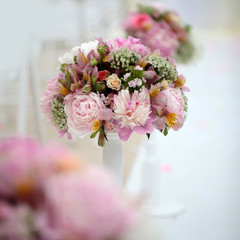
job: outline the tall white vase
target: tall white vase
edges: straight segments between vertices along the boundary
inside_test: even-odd
[[[108,140],[105,144],[103,148],[103,166],[111,170],[115,176],[120,187],[121,185],[122,187],[123,177],[123,168],[124,164],[123,157],[123,153],[121,140],[119,138],[117,133],[109,133],[107,134]]]

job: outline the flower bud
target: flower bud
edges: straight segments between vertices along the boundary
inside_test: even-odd
[[[102,45],[98,46],[97,50],[99,53],[104,55],[108,53],[109,51],[107,45]]]
[[[89,93],[91,90],[91,86],[87,84],[83,86],[85,87],[82,88],[82,93]]]
[[[90,66],[96,66],[98,63],[97,59],[93,58],[92,58],[89,63],[90,63]]]

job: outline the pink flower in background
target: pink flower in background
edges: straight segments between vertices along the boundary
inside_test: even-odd
[[[4,202],[0,201],[0,239],[3,240],[36,240],[36,239],[33,234],[35,230],[33,221],[34,219],[34,214],[32,210],[26,205],[11,206]]]
[[[65,109],[67,116],[67,124],[71,133],[78,135],[79,137],[83,137],[90,133],[91,131],[92,123],[95,121],[99,120],[99,111],[103,109],[104,109],[104,105],[98,94],[92,92],[89,94],[80,94],[82,93],[75,94],[70,96],[66,102]]]
[[[45,239],[57,240],[62,239],[79,239],[90,240],[113,239],[117,238],[120,234],[128,228],[134,220],[136,216],[135,209],[124,201],[116,183],[108,172],[99,168],[88,168],[88,169],[77,174],[71,174],[59,176],[55,178],[52,178],[46,186],[46,208],[39,214],[38,221],[38,227],[42,233],[42,237]]]
[[[51,144],[44,146],[32,139],[28,138],[13,137],[0,142],[0,197],[9,198],[15,198],[22,201],[26,201],[32,203],[33,200],[35,206],[41,199],[41,195],[42,187],[47,178],[53,174],[79,168],[78,160],[74,159],[61,145]]]
[[[117,50],[121,48],[127,48],[130,50],[135,52],[139,54],[143,57],[149,54],[151,54],[150,49],[143,45],[139,39],[134,38],[130,36],[129,35],[128,39],[118,38],[115,39],[107,42],[108,46],[109,46],[110,52]]]
[[[152,52],[153,52],[158,49],[160,50],[161,54],[161,56],[165,57],[170,56],[168,57],[173,57],[175,53],[179,46],[179,43],[177,34],[172,31],[170,27],[166,22],[162,21],[157,24],[154,24],[154,26],[146,32],[136,32],[136,37],[140,38],[143,44],[149,47]]]
[[[127,28],[128,26],[126,25],[130,24],[130,26],[135,28],[139,30],[146,30],[151,28],[153,24],[153,20],[152,19],[148,14],[144,13],[135,13],[131,14],[125,23],[125,27]]]

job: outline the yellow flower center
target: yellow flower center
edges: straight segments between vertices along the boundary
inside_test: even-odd
[[[108,62],[108,61],[110,57],[110,55],[106,55],[103,59],[103,62]]]
[[[157,96],[160,92],[160,88],[159,88],[155,86],[154,87],[153,89],[149,91],[149,94],[150,98],[153,98]]]
[[[101,121],[97,120],[95,121],[93,121],[92,124],[92,131],[94,132],[98,131],[102,123]]]
[[[59,93],[63,95],[64,96],[66,96],[71,92],[63,86],[61,86]]]
[[[179,87],[179,88],[184,86],[185,82],[185,80],[180,76],[179,75],[175,83],[175,87]]]
[[[178,115],[174,113],[169,113],[166,117],[166,121],[169,126],[169,127],[174,128],[178,123],[177,124],[177,119]]]

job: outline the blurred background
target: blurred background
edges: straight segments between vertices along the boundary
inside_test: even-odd
[[[240,7],[240,0],[204,0],[200,1],[182,0],[160,1],[165,4],[167,8],[176,10],[184,21],[192,26],[195,41],[197,45],[198,55],[194,62],[188,65],[177,66],[178,70],[186,76],[187,85],[192,91],[188,94],[189,102],[189,113],[184,127],[178,132],[171,131],[167,137],[160,134],[153,136],[152,144],[150,150],[159,167],[159,192],[163,198],[174,199],[181,202],[184,206],[184,211],[176,218],[171,217],[159,218],[159,226],[162,230],[163,240],[235,240],[240,239],[240,129],[239,121],[240,113],[240,19],[239,11]],[[0,0],[0,24],[1,28],[0,49],[0,138],[17,134],[22,134],[38,138],[43,141],[54,140],[64,143],[77,154],[83,156],[87,161],[101,164],[102,158],[102,151],[95,142],[88,138],[69,141],[65,139],[58,138],[58,133],[44,118],[40,112],[39,105],[40,98],[48,80],[57,75],[58,58],[74,46],[99,36],[108,39],[125,36],[121,28],[121,23],[129,10],[135,8],[138,3],[146,4],[154,1],[140,0]],[[134,192],[141,181],[140,170],[142,166],[141,156],[149,157],[141,151],[148,146],[145,137],[133,135],[127,143],[123,143],[125,160],[125,171],[124,184],[127,189]]]

